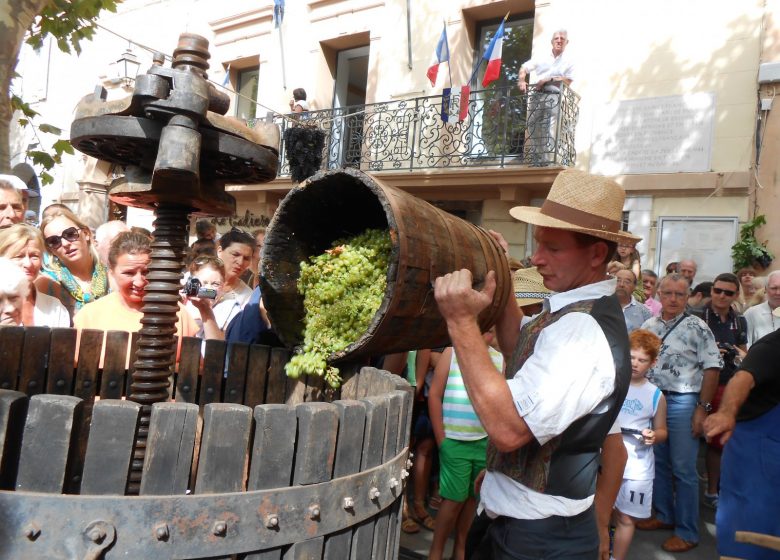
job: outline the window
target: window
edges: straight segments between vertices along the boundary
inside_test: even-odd
[[[252,119],[256,118],[256,110],[257,106],[255,102],[257,99],[259,76],[259,68],[255,67],[248,69],[238,71],[237,75],[238,81],[236,90],[238,94],[236,104],[236,116],[241,119]]]
[[[502,63],[499,78],[488,87],[498,87],[511,86],[517,83],[520,67],[525,62],[531,58],[533,31],[533,17],[521,17],[508,20],[505,25],[505,31],[502,46]],[[479,25],[479,41],[478,50],[475,56],[482,57],[500,24],[500,20],[490,23],[484,22]],[[478,73],[476,84],[471,85],[475,88],[481,88],[481,84],[485,71],[486,63],[483,62]]]

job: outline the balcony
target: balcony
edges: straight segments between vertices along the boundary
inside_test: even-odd
[[[296,119],[277,116],[273,120],[283,131],[290,126],[317,126],[327,133],[321,168],[355,167],[367,171],[406,171],[463,168],[505,168],[511,166],[545,167],[552,166],[573,166],[576,158],[574,137],[579,108],[579,97],[574,91],[562,84],[559,90],[547,92],[533,91],[523,96],[516,87],[472,91],[468,99],[468,115],[459,123],[460,94],[451,95],[448,102],[441,95],[307,112]],[[282,140],[279,177],[287,177],[290,173]]]

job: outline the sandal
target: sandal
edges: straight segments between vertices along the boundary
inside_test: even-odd
[[[665,551],[669,552],[678,553],[686,552],[696,547],[699,544],[696,542],[692,542],[686,541],[678,536],[675,535],[671,537],[663,543],[662,547]]]
[[[434,530],[435,523],[435,519],[429,515],[423,504],[416,502],[409,513],[409,518],[429,530]],[[422,516],[420,513],[422,511]]]
[[[408,518],[402,521],[401,529],[404,533],[411,534],[417,533],[420,531],[420,527],[418,523],[412,519]]]

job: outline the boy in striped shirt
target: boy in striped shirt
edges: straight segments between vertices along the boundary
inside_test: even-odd
[[[440,472],[440,492],[442,500],[436,519],[429,560],[438,560],[442,558],[448,535],[456,528],[455,546],[452,558],[456,560],[464,560],[467,535],[474,517],[477,503],[474,488],[475,479],[485,467],[486,459],[487,435],[473,409],[465,388],[456,356],[451,347],[445,350],[438,362],[430,388],[428,402],[430,418],[439,452]],[[494,328],[483,335],[493,362],[497,369],[503,370],[503,356],[498,350]]]

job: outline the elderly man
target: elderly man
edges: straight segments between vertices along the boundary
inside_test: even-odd
[[[685,310],[688,293],[688,280],[680,274],[674,273],[663,278],[659,286],[659,292],[662,309],[661,315],[645,322],[642,328],[649,330],[662,339],[661,352],[656,363],[648,375],[649,380],[664,392],[667,402],[668,441],[655,447],[655,477],[653,491],[653,502],[656,512],[656,518],[638,522],[637,527],[644,530],[674,529],[674,535],[664,542],[663,549],[669,552],[686,552],[699,544],[699,491],[696,463],[703,420],[712,408],[712,401],[718,385],[718,374],[723,364],[712,332],[700,318],[688,314]]]
[[[642,281],[646,299],[644,304],[651,312],[653,316],[658,316],[661,311],[661,303],[656,299],[658,276],[653,270],[646,269],[641,271]]]
[[[509,214],[533,225],[537,248],[531,260],[553,294],[545,303],[545,310],[521,329],[521,313],[511,297],[497,323],[498,341],[506,360],[506,377],[493,366],[476,318],[492,301],[496,285],[495,272],[488,273],[482,291],[473,290],[471,271],[459,270],[438,278],[435,283],[435,296],[453,344],[471,402],[489,437],[486,474],[481,489],[481,506],[492,521],[480,548],[491,551],[493,560],[516,558],[518,554],[540,557],[591,559],[599,555],[599,541],[593,505],[600,449],[620,410],[630,378],[629,343],[621,309],[614,292],[616,281],[606,278],[606,266],[619,241],[637,242],[637,238],[619,231],[625,192],[613,181],[572,169],[559,173],[542,208],[516,207]],[[619,468],[614,486],[601,495],[614,503],[622,472]]]
[[[22,191],[14,187],[11,176],[4,175],[0,177],[0,229],[6,228],[23,221],[26,209],[26,205],[23,196]],[[18,178],[14,178],[21,182]]]
[[[652,312],[648,308],[636,301],[633,295],[634,290],[636,289],[637,280],[632,270],[621,270],[616,273],[616,294],[621,306],[622,307],[627,329],[629,333],[641,327],[644,322],[652,316]]]
[[[528,90],[526,78],[532,71],[535,77],[534,90],[529,96],[527,115],[527,140],[524,145],[524,160],[539,165],[550,163],[553,155],[550,151],[551,140],[556,132],[560,99],[560,84],[570,85],[574,78],[574,64],[568,55],[564,54],[568,41],[567,30],[561,29],[554,32],[552,40],[552,50],[524,62],[519,70],[518,87],[523,94]]]
[[[780,269],[770,273],[766,279],[766,287],[767,301],[749,308],[745,311],[744,315],[748,323],[748,347],[764,336],[780,328],[780,320],[774,316],[772,312],[780,306]]]
[[[780,331],[775,331],[762,338],[753,345],[726,387],[720,409],[705,420],[704,426],[708,440],[718,439],[721,445],[728,441],[723,453],[720,500],[716,519],[718,550],[721,555],[752,560],[768,560],[777,558],[777,551],[735,541],[735,532],[739,530],[762,533],[780,537],[777,509],[780,498],[780,446],[777,442],[777,428],[780,423]]]
[[[697,271],[697,265],[695,261],[691,259],[680,260],[679,267],[679,273],[689,282],[689,286],[693,287],[694,283],[693,284]]]

